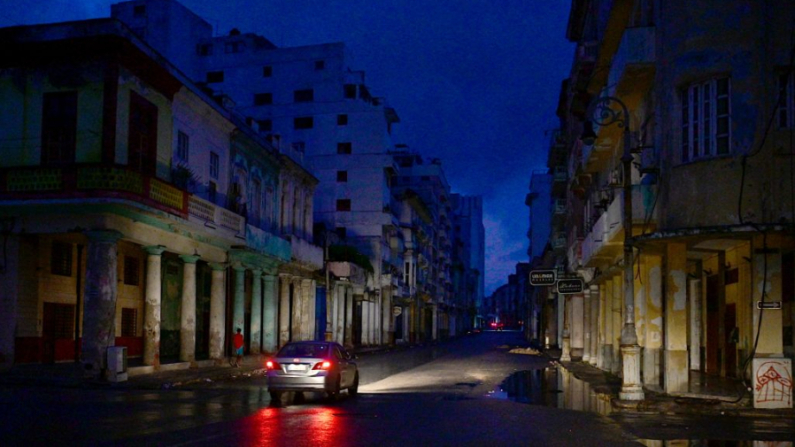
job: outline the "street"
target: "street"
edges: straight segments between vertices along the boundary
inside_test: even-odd
[[[607,414],[603,404],[577,411],[566,409],[570,394],[561,385],[592,395],[571,377],[564,377],[545,356],[510,353],[510,348],[522,344],[519,333],[505,331],[473,335],[432,346],[409,348],[360,356],[361,384],[359,397],[353,398],[344,393],[332,402],[313,394],[286,399],[281,405],[272,405],[261,376],[231,381],[201,383],[182,388],[160,390],[17,387],[0,388],[4,422],[0,428],[0,445],[193,445],[362,446],[419,445],[450,446],[485,445],[541,445],[545,446],[596,445],[655,445],[648,439],[725,439],[721,433],[740,439],[792,439],[792,421],[774,419],[763,422],[718,421],[693,418]]]

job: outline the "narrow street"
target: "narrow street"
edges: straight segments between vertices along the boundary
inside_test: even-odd
[[[511,348],[521,344],[518,332],[488,332],[434,345],[360,355],[359,362],[362,378],[359,397],[351,398],[344,393],[332,402],[313,394],[287,398],[282,405],[272,405],[261,376],[218,382],[201,382],[178,388],[152,391],[132,388],[78,389],[31,387],[0,387],[0,399],[5,421],[0,430],[0,445],[260,445],[279,446],[502,445],[510,446],[527,445],[561,446],[580,445],[659,445],[653,440],[672,439],[697,440],[789,440],[793,432],[792,421],[773,419],[763,421],[710,419],[618,414],[605,410],[605,404],[568,409],[572,390],[591,397],[590,402],[600,402],[583,382],[566,375],[545,356],[510,353]]]

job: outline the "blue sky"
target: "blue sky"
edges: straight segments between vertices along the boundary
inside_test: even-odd
[[[519,261],[528,261],[528,211],[524,203],[532,170],[545,168],[549,131],[558,126],[555,110],[562,79],[567,78],[573,56],[573,45],[564,38],[570,2],[559,0],[231,0],[219,1],[183,0],[179,1],[212,24],[218,34],[227,34],[231,28],[263,35],[280,47],[344,41],[353,57],[352,68],[366,71],[367,82],[374,94],[385,98],[397,111],[402,121],[394,130],[394,142],[405,144],[429,158],[440,158],[454,192],[484,197],[486,237],[486,294],[505,283]],[[35,2],[0,0],[0,26],[6,26],[109,17],[111,0],[39,0]]]

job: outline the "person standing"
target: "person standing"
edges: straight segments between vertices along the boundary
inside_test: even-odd
[[[235,358],[233,362],[231,362],[233,367],[239,367],[242,362],[244,346],[244,339],[241,328],[237,328],[232,340],[233,344]]]

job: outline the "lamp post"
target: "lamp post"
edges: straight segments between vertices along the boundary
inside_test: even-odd
[[[623,167],[623,195],[624,257],[624,310],[625,316],[620,339],[620,346],[623,367],[622,386],[619,395],[620,399],[636,401],[645,399],[640,377],[640,348],[635,327],[634,308],[634,277],[633,273],[634,257],[634,252],[632,244],[632,182],[631,173],[633,157],[631,152],[630,133],[630,119],[627,107],[622,101],[617,98],[609,96],[603,96],[594,100],[590,106],[586,115],[597,125],[601,127],[617,124],[619,128],[623,128],[623,154],[621,159]],[[592,128],[587,128],[582,137],[583,144],[593,144],[595,136]],[[613,109],[613,105],[619,105],[620,111]]]

